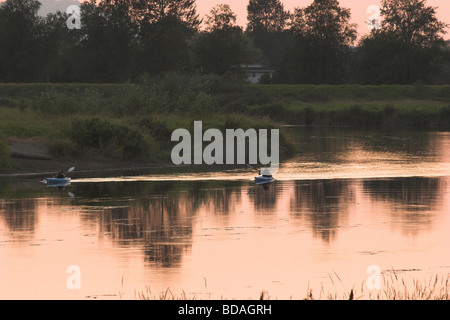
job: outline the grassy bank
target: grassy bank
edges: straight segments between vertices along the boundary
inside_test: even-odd
[[[38,139],[44,142],[51,155],[57,159],[74,158],[92,159],[98,161],[106,161],[110,159],[151,163],[170,163],[170,151],[175,144],[171,142],[171,134],[175,129],[185,128],[192,132],[194,120],[202,120],[204,131],[210,128],[217,128],[223,131],[228,128],[242,128],[269,129],[278,127],[280,124],[263,117],[256,117],[236,112],[221,112],[213,91],[222,86],[234,86],[233,81],[228,82],[216,77],[186,77],[175,75],[168,75],[163,78],[143,80],[140,84],[104,85],[68,84],[6,84],[0,85],[0,141],[3,141],[0,150],[0,166],[4,172],[11,167],[8,148],[4,141]],[[281,139],[281,153],[286,155],[291,152],[291,145],[282,134]]]
[[[178,128],[192,129],[194,120],[203,120],[203,129],[216,128],[223,130],[227,128],[275,128],[282,124],[315,125],[345,125],[350,126],[410,128],[450,130],[450,86],[361,86],[357,85],[337,86],[285,85],[245,85],[232,77],[200,76],[185,76],[169,74],[157,79],[144,79],[138,84],[0,84],[0,142],[0,166],[4,172],[10,168],[9,151],[5,141],[12,137],[19,139],[41,138],[52,155],[57,158],[82,157],[101,160],[110,159],[145,161],[159,163],[170,161],[170,151],[174,144],[170,140],[171,133]],[[281,156],[287,156],[292,153],[293,148],[287,137],[281,136]]]
[[[312,85],[263,85],[261,86],[248,86],[230,95],[219,95],[225,110],[238,110],[242,113],[269,117],[273,120],[293,125],[313,125],[375,127],[450,130],[450,86],[408,86],[404,85],[376,86],[346,85],[342,86]]]

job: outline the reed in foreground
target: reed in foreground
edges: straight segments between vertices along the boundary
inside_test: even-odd
[[[349,290],[339,290],[337,284],[333,282],[335,286],[335,290],[326,292],[322,286],[317,295],[312,289],[308,288],[305,296],[299,298],[302,300],[450,300],[450,274],[432,276],[428,279],[418,280],[417,279],[407,280],[401,278],[393,271],[383,275],[383,280],[380,289],[374,290],[368,290],[365,282],[362,283],[359,290],[354,287]],[[211,293],[197,293],[188,294],[184,290],[179,294],[173,293],[169,288],[165,291],[158,294],[153,294],[148,286],[145,290],[136,293],[136,298],[140,300],[206,300],[211,299]],[[280,297],[271,296],[267,291],[263,290],[258,296],[252,297],[248,297],[248,300],[276,300]],[[225,300],[232,300],[236,297],[227,297],[221,296],[220,299]],[[293,295],[288,299],[296,299]]]

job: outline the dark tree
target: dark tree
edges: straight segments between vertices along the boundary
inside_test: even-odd
[[[421,47],[431,47],[437,44],[443,44],[443,36],[446,32],[445,29],[448,25],[438,20],[436,16],[436,7],[426,6],[426,0],[382,0],[381,16],[382,18],[381,27],[382,33],[389,33],[395,36],[402,42],[408,46]]]
[[[345,78],[345,64],[349,53],[350,47],[356,39],[357,34],[356,25],[350,23],[351,14],[349,9],[342,8],[337,0],[315,0],[311,5],[305,8],[296,8],[290,25],[291,29],[296,38],[294,46],[291,49],[287,56],[286,66],[288,77],[290,82],[302,83],[325,83],[336,84],[344,82]]]
[[[19,82],[42,81],[45,79],[40,78],[41,70],[42,47],[39,42],[40,29],[42,25],[42,20],[38,15],[38,11],[40,7],[40,2],[35,0],[8,0],[0,5],[0,80],[11,82]]]
[[[261,58],[254,57],[253,62],[257,62],[265,64],[274,69],[279,71],[285,48],[289,45],[291,38],[289,34],[285,32],[290,18],[290,13],[284,9],[283,4],[278,0],[250,0],[247,7],[247,15],[248,23],[246,32],[254,44],[256,48],[262,51],[263,55]],[[278,79],[278,73],[275,73],[275,79]]]
[[[175,18],[180,22],[184,24],[186,28],[193,30],[197,30],[201,22],[197,14],[195,0],[131,0],[132,15],[139,21],[149,23],[157,23],[163,21],[167,18]]]
[[[247,30],[249,32],[259,31],[270,32],[279,32],[285,29],[286,24],[289,17],[289,12],[285,11],[282,3],[278,0],[250,0],[247,9],[248,14],[247,17],[248,21]]]
[[[333,47],[347,47],[353,44],[357,37],[356,24],[350,24],[351,14],[350,9],[340,7],[339,0],[315,0],[311,5],[305,8],[296,8],[290,25],[292,30],[295,34],[305,38],[309,38],[316,39],[328,44]]]
[[[84,2],[81,6],[81,20],[82,26],[80,30],[69,30],[78,35],[76,47],[73,52],[74,58],[74,62],[79,66],[74,72],[74,77],[77,81],[98,82],[111,82],[126,81],[134,76],[135,67],[134,65],[136,56],[137,44],[136,36],[137,28],[130,18],[129,14],[124,6],[117,6],[103,2],[97,5],[95,0],[88,2]]]
[[[206,16],[205,22],[207,31],[224,30],[231,29],[236,27],[236,14],[233,12],[228,4],[219,4],[211,9],[210,14]]]
[[[405,73],[407,69],[406,63],[401,54],[397,54],[405,49],[402,44],[389,34],[380,33],[376,32],[371,34],[369,37],[365,37],[361,40],[358,48],[354,55],[353,77],[353,81],[363,84],[389,84],[404,83],[404,79],[408,77]]]
[[[140,28],[141,57],[140,62],[143,68],[150,74],[160,74],[169,71],[175,71],[179,72],[188,71],[191,65],[190,48],[190,41],[201,23],[196,10],[195,0],[132,0],[133,16],[139,24]]]
[[[443,37],[447,25],[437,19],[435,7],[426,6],[426,0],[383,0],[381,11],[382,20],[380,29],[375,29],[360,41],[358,50],[357,61],[356,80],[363,83],[400,83],[411,84],[417,82],[429,82],[439,67],[444,51],[442,50],[445,45]]]
[[[204,73],[212,73],[221,75],[228,71],[239,71],[239,64],[248,63],[260,56],[260,52],[254,48],[250,40],[244,33],[241,27],[235,25],[236,15],[227,4],[220,4],[212,9],[209,15],[206,16],[206,31],[199,34],[195,42],[195,55],[197,67]]]
[[[73,80],[73,76],[75,71],[79,66],[73,55],[74,50],[77,44],[78,35],[73,31],[67,28],[66,22],[70,15],[58,11],[55,13],[50,13],[43,19],[41,31],[39,38],[39,42],[42,49],[42,55],[40,56],[42,71],[40,78],[44,78],[46,82],[69,82]]]

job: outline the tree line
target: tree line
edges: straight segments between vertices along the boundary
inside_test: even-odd
[[[86,82],[91,83],[132,82],[147,76],[156,76],[169,72],[188,74],[240,74],[240,65],[254,63],[265,64],[276,70],[271,81],[275,83],[324,84],[409,84],[424,83],[435,84],[450,83],[450,51],[444,38],[447,25],[436,18],[436,7],[427,6],[426,0],[381,0],[380,21],[371,21],[380,26],[358,40],[357,25],[351,23],[351,10],[341,6],[338,0],[315,0],[308,6],[288,12],[279,0],[249,0],[247,8],[248,23],[245,29],[236,24],[236,15],[227,4],[218,4],[203,18],[198,15],[195,0],[92,0],[80,4],[80,28],[68,28],[68,21],[78,18],[69,12],[55,12],[42,17],[37,14],[41,5],[38,0],[8,0],[0,4],[0,82]]]

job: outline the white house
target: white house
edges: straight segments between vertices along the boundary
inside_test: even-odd
[[[259,83],[260,80],[263,75],[267,75],[270,79],[275,71],[261,64],[245,64],[240,66],[246,77],[248,82],[254,84]]]

